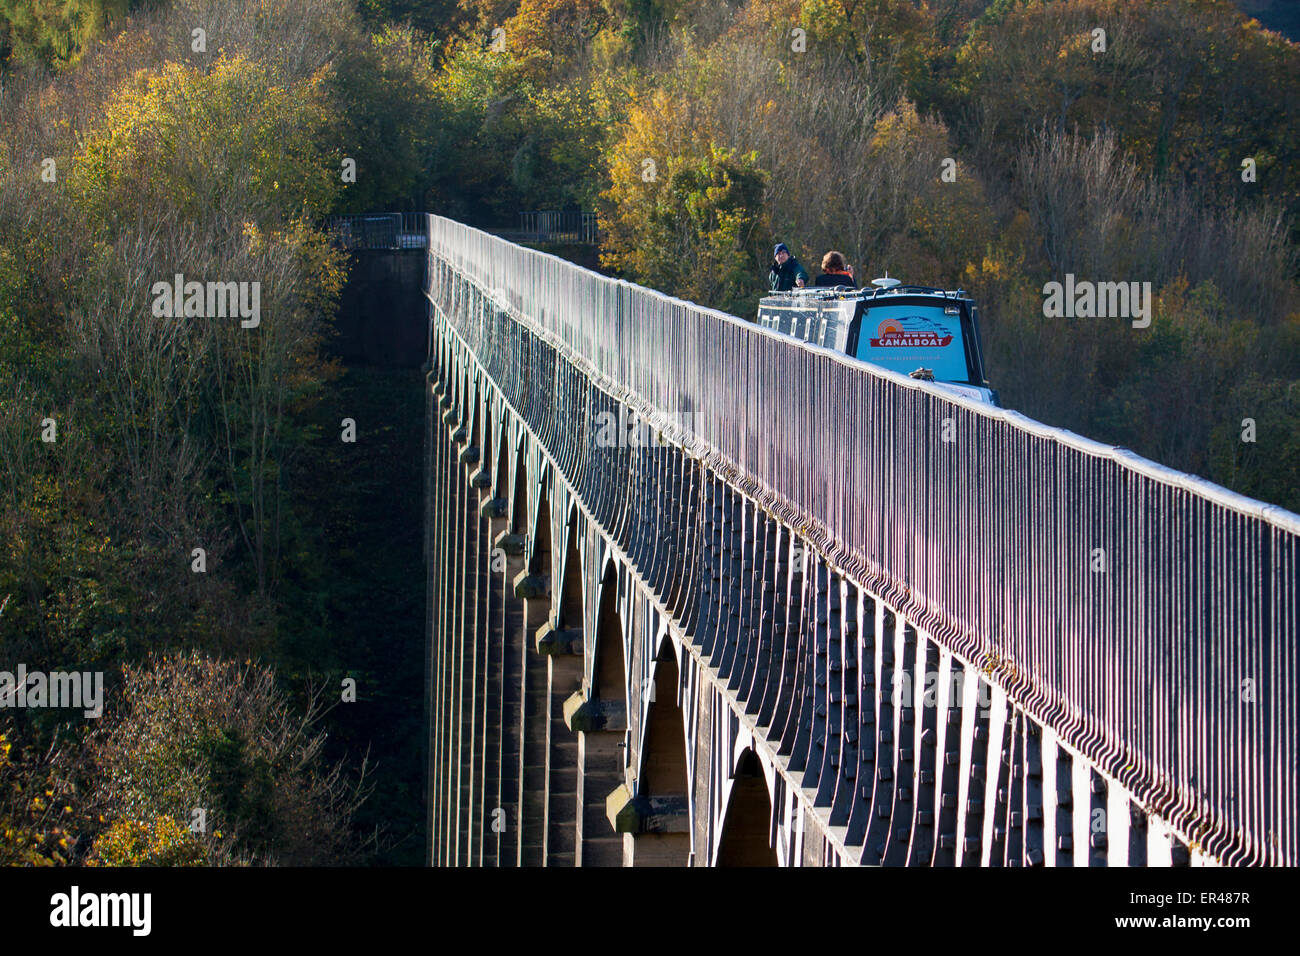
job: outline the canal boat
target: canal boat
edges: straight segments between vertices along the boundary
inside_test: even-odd
[[[886,277],[874,280],[870,288],[808,288],[770,294],[760,300],[758,314],[759,325],[846,354],[852,358],[912,377],[929,380],[954,393],[996,406],[1000,403],[985,377],[976,304],[964,291],[905,285],[898,279]]]

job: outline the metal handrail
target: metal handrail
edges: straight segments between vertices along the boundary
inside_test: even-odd
[[[426,213],[377,213],[372,214],[347,214],[331,216],[326,219],[325,226],[335,244],[349,250],[372,250],[377,251],[427,248]]]

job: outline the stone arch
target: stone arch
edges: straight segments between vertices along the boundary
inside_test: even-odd
[[[481,454],[487,454],[484,450],[489,443],[484,440],[484,397],[480,390],[482,386],[481,381],[476,379],[471,386],[470,393],[470,425],[469,442],[471,447],[479,449]]]
[[[772,801],[762,764],[752,749],[746,748],[737,762],[719,840],[715,865],[721,867],[745,867],[778,866],[778,859],[772,836]]]
[[[547,826],[546,866],[574,866],[580,863],[581,745],[567,727],[566,710],[570,698],[581,693],[583,674],[583,587],[579,544],[580,536],[576,507],[571,506],[563,530],[559,563],[554,568],[560,581],[558,591],[554,593],[550,621],[538,635],[537,650],[543,654],[548,675],[548,727]],[[536,536],[538,548],[550,549],[550,517],[546,487],[544,482],[538,521],[546,523]]]
[[[515,457],[513,492],[509,515],[511,533],[526,534],[528,529],[529,501],[528,471],[525,448],[525,441],[521,438]]]
[[[513,594],[512,581],[522,568],[520,549],[511,541],[507,507],[517,469],[512,468],[510,435],[511,425],[507,410],[489,405],[489,421],[493,422],[493,432],[485,444],[491,445],[495,436],[494,481],[491,497],[481,513],[489,518],[492,533],[489,571],[492,581],[493,604],[488,629],[492,636],[489,657],[488,723],[496,725],[488,730],[485,743],[491,748],[485,758],[485,771],[491,781],[488,791],[496,806],[485,805],[483,817],[490,865],[511,866],[519,865],[522,810],[520,801],[522,700],[519,667],[527,646],[523,644],[523,604]]]
[[[625,780],[625,734],[627,723],[626,675],[623,626],[618,609],[618,568],[612,561],[606,564],[599,588],[593,622],[595,629],[590,675],[586,691],[570,699],[565,711],[570,728],[579,732],[580,791],[579,796],[579,864],[585,866],[617,866],[623,863],[623,840],[612,828],[606,815],[606,799],[621,788]]]
[[[638,800],[642,821],[631,846],[633,866],[684,866],[688,864],[691,848],[689,825],[689,777],[684,716],[679,700],[679,668],[677,656],[671,639],[665,636],[656,655],[650,693],[651,701],[645,718],[640,755],[640,774],[637,782]]]
[[[509,430],[507,425],[502,423],[498,430],[499,436],[496,446],[496,454],[493,460],[493,465],[495,469],[495,479],[493,496],[501,502],[505,502],[510,492],[511,486],[510,458],[508,436]]]
[[[541,602],[525,598],[516,585],[524,571],[528,507],[528,480],[525,437],[519,430],[507,408],[501,428],[498,490],[505,527],[497,539],[503,574],[503,605],[500,623],[502,637],[501,680],[501,802],[505,813],[500,852],[500,865],[541,865],[544,851],[544,779],[538,769],[538,751],[544,768],[545,721],[529,721],[538,708],[538,692],[529,682],[540,668],[529,668],[537,617],[544,620],[546,607],[538,613]]]
[[[578,545],[580,535],[577,505],[571,505],[565,527],[565,551],[562,568],[562,580],[557,607],[558,626],[567,630],[582,630],[584,619],[585,603],[582,568]]]
[[[509,590],[510,581],[521,562],[500,546],[496,536],[505,533],[505,512],[499,507],[508,492],[510,463],[506,429],[498,417],[489,384],[485,382],[479,404],[483,416],[482,452],[486,457],[495,447],[496,455],[483,461],[481,472],[496,477],[487,501],[479,503],[487,547],[485,588],[481,599],[485,602],[482,639],[482,726],[479,733],[481,790],[478,818],[483,865],[508,867],[517,863],[516,822],[518,818],[517,789],[518,760],[506,755],[518,753],[518,679],[508,680],[515,640],[508,622],[517,621],[520,611]]]
[[[462,427],[467,427],[471,411],[470,398],[472,391],[472,372],[463,355],[458,359],[457,376],[457,395],[452,409],[457,413]]]
[[[593,698],[621,703],[626,711],[627,699],[627,690],[624,631],[618,607],[618,577],[616,564],[609,562],[602,579],[598,605],[597,632],[591,677]]]
[[[552,561],[549,498],[543,481],[535,510],[530,515],[528,505],[531,490],[527,483],[527,468],[522,466],[516,488],[515,505],[519,515],[514,517],[520,530],[529,534],[524,571],[513,580],[515,596],[523,600],[523,657],[521,661],[523,696],[522,720],[521,827],[521,865],[545,865],[548,859],[551,830],[549,825],[552,754],[551,712],[551,667],[547,657],[540,655],[539,632],[548,627],[551,614],[550,578]],[[560,711],[562,699],[553,710]]]
[[[529,536],[531,545],[528,567],[529,574],[548,580],[552,572],[552,526],[549,497],[547,482],[543,479],[539,493],[536,511],[531,522],[531,531]]]

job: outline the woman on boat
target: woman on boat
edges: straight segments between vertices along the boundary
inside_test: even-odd
[[[814,285],[818,287],[840,287],[857,288],[857,284],[853,276],[852,268],[846,264],[842,253],[835,251],[828,251],[821,262],[822,274],[815,279]]]

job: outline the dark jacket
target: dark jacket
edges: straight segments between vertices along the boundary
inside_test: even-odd
[[[790,256],[783,265],[778,265],[774,260],[769,270],[769,281],[771,290],[775,292],[791,291],[795,287],[796,280],[800,278],[807,284],[810,275],[794,256]]]
[[[814,284],[817,287],[840,287],[857,288],[857,284],[853,277],[845,273],[824,273],[816,277]]]

